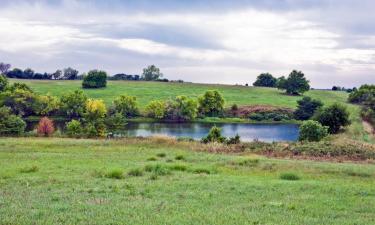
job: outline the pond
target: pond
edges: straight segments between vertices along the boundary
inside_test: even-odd
[[[267,142],[278,141],[295,141],[298,139],[299,129],[298,125],[294,124],[215,124],[222,129],[222,135],[226,137],[232,137],[237,134],[240,135],[242,141],[252,141],[256,139]],[[198,140],[207,135],[211,127],[215,125],[210,123],[130,123],[125,126],[124,135],[129,136],[145,136],[143,137],[158,135],[164,135],[178,137],[190,137]]]
[[[215,125],[222,129],[222,135],[226,137],[232,137],[237,134],[241,136],[241,141],[252,141],[256,139],[260,141],[268,142],[277,141],[295,141],[298,139],[299,131],[298,125],[294,124],[244,124],[228,123],[222,124],[220,123]],[[216,124],[210,123],[149,123],[138,123],[132,122],[125,125],[124,130],[120,131],[123,136],[141,136],[146,137],[158,135],[164,135],[176,137],[189,137],[198,140],[207,135],[211,127]],[[28,130],[32,130],[36,125],[36,123],[30,123],[28,126]],[[56,123],[57,128],[61,130],[64,123]]]

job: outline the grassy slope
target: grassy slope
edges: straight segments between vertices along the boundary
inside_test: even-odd
[[[279,106],[295,108],[297,104],[296,102],[302,96],[290,96],[284,95],[281,91],[271,88],[259,88],[239,86],[206,84],[178,83],[144,82],[114,81],[108,81],[108,87],[104,89],[84,90],[90,98],[99,98],[104,100],[109,106],[114,99],[120,95],[124,94],[136,96],[141,110],[152,100],[160,99],[165,100],[172,98],[178,95],[184,95],[196,97],[202,94],[207,90],[216,89],[220,91],[226,100],[227,107],[234,103],[241,105],[247,105],[258,104]],[[343,92],[324,91],[318,90],[314,90],[306,93],[305,95],[322,100],[326,104],[330,104],[336,102],[347,104],[350,110],[353,123],[348,130],[343,136],[360,140],[364,140],[370,142],[375,142],[374,138],[365,133],[359,115],[359,107],[346,103],[347,93]],[[11,79],[11,82],[22,82],[28,84],[37,92],[43,94],[49,93],[56,96],[60,96],[68,91],[81,89],[81,81],[57,81],[35,80],[21,80]]]
[[[234,166],[233,162],[256,156],[241,156],[213,154],[194,152],[181,145],[169,145],[159,142],[126,140],[122,141],[56,139],[31,138],[26,139],[0,138],[0,224],[169,224],[359,224],[374,224],[375,204],[375,166],[370,164],[342,164],[302,161],[261,159],[259,163],[252,166]],[[150,172],[140,177],[126,177],[120,180],[96,177],[97,171],[107,171],[113,168],[119,168],[125,172],[135,168],[140,168],[154,163],[165,165],[182,164],[187,166],[188,170],[194,168],[206,168],[218,172],[214,174],[198,174],[186,171],[173,171],[170,175],[160,176],[155,180],[150,180]],[[279,180],[279,175],[284,172],[295,172],[303,179],[296,181]],[[158,162],[148,162],[148,158],[158,153],[166,153],[166,158],[158,158]],[[185,162],[167,162],[167,159],[173,159],[177,155],[185,155]],[[21,170],[36,165],[40,170],[22,174]]]

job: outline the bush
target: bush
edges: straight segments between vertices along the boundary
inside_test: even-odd
[[[299,140],[302,141],[306,140],[307,141],[319,141],[328,135],[328,128],[321,125],[319,122],[311,120],[310,120],[303,122],[303,123],[300,127],[299,136]]]
[[[240,144],[241,140],[240,142],[240,137],[237,133],[235,137],[228,138],[230,139],[226,142],[228,145],[235,144]]]
[[[70,118],[79,118],[83,117],[86,110],[86,106],[87,96],[80,90],[76,90],[76,91],[65,94],[61,97],[61,111]]]
[[[26,116],[35,115],[37,110],[36,111],[38,100],[38,96],[34,93],[30,91],[23,89],[15,88],[17,89],[10,89],[0,94],[0,105],[6,106],[10,108],[14,114],[21,116]]]
[[[124,178],[123,171],[120,169],[113,169],[109,171],[105,174],[105,177],[113,179],[120,179]]]
[[[328,126],[328,129],[329,133],[333,134],[338,133],[341,128],[350,125],[349,114],[347,110],[346,106],[344,106],[336,103],[332,105],[324,108],[318,111],[314,116],[314,120],[318,121],[319,122],[324,126]]]
[[[57,113],[60,108],[60,102],[58,98],[53,96],[47,95],[45,96],[37,96],[37,100],[35,103],[35,108],[34,110],[37,115],[47,116],[48,115],[52,115],[56,113]]]
[[[259,75],[256,80],[253,84],[253,86],[270,87],[276,87],[277,79],[270,74],[268,73],[263,73]]]
[[[0,74],[0,92],[1,92],[5,91],[8,85],[8,79],[4,76]]]
[[[165,166],[160,164],[157,164],[153,165],[146,165],[145,167],[145,171],[150,172],[157,176],[161,176],[170,174],[170,173],[169,169]]]
[[[51,120],[47,117],[42,117],[39,122],[37,127],[37,131],[38,135],[47,137],[51,136],[54,132],[55,130],[54,125],[52,120]]]
[[[146,115],[151,118],[160,119],[162,119],[166,117],[167,111],[167,106],[166,102],[162,101],[160,101],[154,100],[156,101],[151,101],[146,107],[145,112],[146,110]]]
[[[225,101],[221,94],[216,90],[212,90],[210,91],[206,91],[204,95],[199,97],[198,99],[199,105],[199,112],[203,114],[204,115],[214,117],[221,115],[222,115],[224,108]]]
[[[0,107],[0,135],[20,135],[24,133],[26,127],[26,123],[21,119],[23,118],[11,114],[11,109],[3,106],[4,107]]]
[[[111,116],[105,118],[104,122],[107,128],[111,131],[123,130],[124,127],[126,123],[126,119],[124,117],[121,113],[116,113],[112,115],[109,115]]]
[[[95,122],[104,118],[106,114],[107,110],[103,100],[101,100],[87,99],[85,107],[86,111],[84,115],[84,116],[86,120],[91,122]]]
[[[365,84],[367,85],[362,85],[358,90],[354,90],[349,96],[348,100],[352,103],[356,103],[363,104],[371,99],[375,98],[375,85],[369,85]]]
[[[323,103],[319,100],[312,99],[311,97],[304,97],[304,98],[296,102],[298,103],[297,109],[294,113],[294,117],[298,120],[307,120],[311,118],[314,114],[316,110],[323,106]]]
[[[290,120],[291,118],[290,113],[285,112],[271,111],[266,111],[262,112],[250,113],[249,119],[257,121],[267,121],[271,120],[275,121]]]
[[[139,176],[143,176],[143,170],[138,168],[134,169],[133,169],[128,172],[128,175],[131,176],[137,176],[135,177]]]
[[[118,98],[114,100],[114,105],[116,112],[123,114],[125,118],[137,116],[139,113],[138,107],[137,106],[136,97],[123,95]]]
[[[207,136],[203,138],[202,137],[202,142],[205,143],[213,142],[224,143],[226,140],[226,138],[221,135],[221,129],[215,126],[213,126],[210,130]]]
[[[280,179],[285,180],[295,181],[296,180],[300,180],[300,178],[297,174],[291,173],[283,173],[280,175]]]
[[[99,88],[106,87],[107,83],[107,73],[104,71],[92,70],[88,72],[87,76],[84,76],[82,84],[83,89],[84,88]]]
[[[171,101],[167,103],[167,118],[176,121],[188,121],[192,120],[196,118],[198,109],[197,108],[197,102],[193,99],[189,98],[185,96],[177,96],[174,101]]]
[[[77,120],[72,120],[66,124],[66,132],[68,136],[73,137],[78,137],[82,135],[83,131],[81,122]]]

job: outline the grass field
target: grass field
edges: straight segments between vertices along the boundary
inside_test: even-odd
[[[252,105],[257,104],[278,106],[295,108],[297,104],[297,100],[303,98],[300,96],[289,96],[274,88],[265,88],[227,85],[202,84],[186,83],[173,83],[153,82],[109,81],[106,89],[83,89],[89,97],[103,99],[107,105],[111,105],[113,100],[117,97],[123,94],[135,96],[137,97],[138,104],[142,111],[151,100],[167,100],[179,95],[186,95],[192,97],[197,97],[203,94],[207,90],[215,89],[220,91],[226,100],[226,106],[229,107],[235,103],[239,105]],[[304,95],[319,99],[326,104],[330,104],[337,102],[347,105],[351,113],[352,124],[342,136],[358,140],[363,140],[367,142],[375,142],[374,137],[365,132],[359,115],[360,107],[347,103],[347,98],[348,94],[344,92],[316,90],[311,90]],[[20,82],[25,83],[38,93],[43,94],[49,93],[56,96],[60,96],[65,92],[81,89],[81,81],[26,80],[11,79],[11,82]]]
[[[191,151],[186,143],[171,143],[158,140],[84,140],[44,138],[0,138],[0,224],[307,224],[311,225],[316,224],[375,224],[375,164],[336,163],[269,159],[252,155],[225,155]]]

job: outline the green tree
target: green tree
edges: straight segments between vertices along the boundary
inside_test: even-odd
[[[120,113],[124,115],[125,118],[137,116],[139,113],[139,112],[137,104],[136,97],[132,96],[123,95],[114,100],[114,103],[115,111]]]
[[[183,96],[177,96],[174,101],[169,102],[167,108],[167,117],[172,120],[183,121],[189,121],[195,119],[197,115],[198,107],[197,109],[198,105],[197,103],[194,99]]]
[[[164,75],[159,71],[161,70],[154,65],[151,65],[146,68],[143,69],[142,79],[149,81],[156,80],[162,77]]]
[[[277,79],[270,74],[268,73],[263,73],[259,75],[256,80],[253,84],[253,86],[268,87],[276,87]]]
[[[84,92],[80,90],[75,90],[77,91],[67,93],[62,96],[60,101],[61,103],[61,111],[70,118],[79,118],[83,117],[86,109],[86,102],[88,98],[87,97],[84,93]]]
[[[307,120],[309,121],[304,121],[300,127],[299,136],[299,140],[302,141],[315,141],[313,142],[319,141],[328,135],[328,127],[324,126],[322,126],[319,122],[311,120]]]
[[[287,78],[286,80],[285,76],[282,76],[278,78],[276,83],[276,87],[281,90],[285,90],[287,85]]]
[[[329,133],[333,134],[338,133],[341,128],[350,125],[349,115],[350,115],[348,111],[347,110],[346,106],[336,103],[335,104],[325,107],[320,110],[318,110],[316,114],[314,116],[314,120],[318,121],[319,122],[324,126],[328,126],[328,129]]]
[[[82,87],[85,88],[99,88],[106,87],[107,83],[107,74],[105,71],[93,70],[92,70],[88,72],[88,74],[83,78]]]
[[[8,80],[5,76],[0,74],[0,92],[1,92],[5,91],[8,86]]]
[[[23,121],[21,117],[12,114],[11,109],[8,107],[0,107],[0,135],[19,135],[23,134],[26,126],[26,123]]]
[[[209,90],[211,91],[206,91],[202,97],[201,95],[198,99],[199,105],[199,110],[203,115],[210,116],[217,116],[221,115],[224,109],[225,100],[224,99],[220,93],[216,90]]]
[[[156,101],[151,101],[146,107],[145,112],[146,110],[146,115],[149,117],[157,119],[161,119],[165,118],[165,117],[167,113],[167,106],[166,102],[162,101],[154,100]]]
[[[304,74],[300,71],[293,70],[285,81],[281,78],[279,80],[278,88],[281,89],[285,89],[287,94],[291,94],[296,95],[302,94],[310,89],[309,81],[305,78]]]
[[[297,109],[294,113],[294,117],[298,120],[307,120],[311,118],[314,114],[317,109],[323,106],[323,103],[319,100],[313,99],[310,97],[303,97],[303,99],[297,101],[298,104]]]

